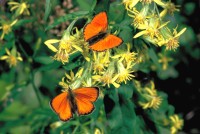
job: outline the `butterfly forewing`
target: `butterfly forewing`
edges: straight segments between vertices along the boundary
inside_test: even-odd
[[[52,108],[59,116],[60,120],[65,121],[66,121],[73,117],[73,114],[72,114],[70,101],[68,95],[70,95],[66,92],[64,92],[60,94],[53,99],[50,103],[50,104]]]
[[[108,49],[118,46],[123,42],[122,39],[114,35],[110,34],[111,35],[108,35],[104,38],[90,46],[89,46],[92,50],[99,51],[106,51],[104,50]]]
[[[106,32],[108,24],[107,16],[106,12],[102,12],[98,14],[97,14],[90,23],[87,24],[84,29],[84,39],[87,41],[98,34],[102,32]]]
[[[95,87],[86,87],[84,88],[80,88],[73,90],[74,96],[75,96],[75,100],[77,107],[77,111],[79,115],[83,115],[91,113],[94,109],[93,101],[94,103],[97,99],[99,95],[99,88]]]

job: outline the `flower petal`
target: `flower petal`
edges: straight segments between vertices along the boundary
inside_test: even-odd
[[[137,38],[147,33],[147,31],[143,30],[145,31],[142,31],[136,34],[133,38]]]
[[[17,2],[8,2],[8,5],[16,5],[20,3]]]
[[[5,60],[9,58],[7,57],[9,56],[5,55],[1,57],[0,56],[0,60]]]
[[[175,38],[178,37],[186,31],[186,28],[182,29],[175,37]]]
[[[13,21],[10,25],[11,26],[13,26],[18,20],[17,19]]]
[[[46,41],[45,40],[44,44],[47,45],[48,48],[54,52],[57,52],[59,50],[51,44],[56,43],[57,43],[61,40],[53,39],[51,39]]]

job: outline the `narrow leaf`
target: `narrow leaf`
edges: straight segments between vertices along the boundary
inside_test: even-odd
[[[89,11],[78,11],[76,12],[70,13],[57,19],[55,19],[54,23],[48,26],[47,26],[45,30],[47,30],[51,29],[60,24],[69,20],[72,20],[77,18],[81,18],[87,15],[88,13],[89,15]]]
[[[50,13],[52,5],[50,0],[46,0],[45,9],[45,13],[44,20],[46,21]]]

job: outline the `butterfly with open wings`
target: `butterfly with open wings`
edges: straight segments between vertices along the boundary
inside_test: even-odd
[[[86,115],[91,113],[94,109],[94,104],[93,104],[97,99],[99,95],[99,88],[97,87],[85,87],[81,88],[78,88],[73,90],[69,89],[67,90],[69,91],[65,91],[57,96],[53,99],[51,100],[50,104],[52,108],[58,115],[61,121],[67,121],[73,117],[73,114],[77,113],[79,115]]]
[[[107,33],[108,25],[108,18],[106,12],[100,12],[93,18],[91,22],[87,24],[84,28],[84,40],[88,42],[90,46],[89,46],[92,50],[97,51],[105,51],[105,50],[113,48],[119,46],[124,41],[121,38],[109,33]]]

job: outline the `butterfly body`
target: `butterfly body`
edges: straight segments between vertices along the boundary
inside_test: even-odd
[[[106,32],[102,32],[97,35],[89,39],[88,42],[90,46],[96,43],[102,39],[104,39],[108,34]]]
[[[123,42],[121,38],[107,32],[108,26],[108,21],[106,12],[101,12],[95,16],[90,23],[87,24],[84,29],[84,37],[85,41],[88,41],[90,46],[89,46],[92,50],[97,51],[105,51],[105,50],[113,48],[120,45]]]
[[[86,115],[91,113],[94,109],[94,105],[93,103],[97,100],[99,93],[99,88],[97,87],[86,87],[82,88],[78,88],[73,90],[69,89],[66,91],[60,94],[53,99],[52,100],[50,103],[50,104],[52,108],[59,116],[60,120],[65,121],[67,121],[73,117],[73,114],[77,113],[79,115]]]
[[[74,94],[73,93],[71,89],[68,89],[68,96],[66,98],[67,100],[71,100],[69,102],[72,113],[75,113],[77,111],[77,107]]]

